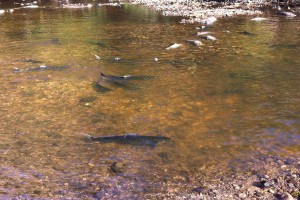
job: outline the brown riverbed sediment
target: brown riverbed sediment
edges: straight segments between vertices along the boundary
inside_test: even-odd
[[[164,17],[143,7],[108,3],[102,6],[73,5],[53,8],[36,7],[32,10],[19,9],[1,14],[1,56],[0,60],[2,76],[0,130],[0,199],[26,199],[31,200],[52,199],[202,199],[299,199],[299,129],[299,49],[298,18],[262,14],[267,20],[258,22],[250,20],[257,15],[245,16],[220,17],[207,29],[217,40],[205,40],[196,34],[201,31],[198,22],[189,20],[189,16],[183,16],[185,24],[179,22],[180,18]],[[95,137],[126,134],[130,132],[145,135],[159,135],[170,137],[170,141],[152,147],[112,143],[100,144],[86,139],[86,133]],[[126,87],[114,86],[108,91],[94,90],[93,84],[103,72],[112,75],[149,75],[155,78],[142,81],[134,80]],[[213,9],[207,8],[212,14],[199,17],[201,21],[213,16]],[[70,66],[59,71],[47,66]],[[201,40],[201,45],[190,44],[186,40],[192,41]],[[178,48],[168,48],[178,42]]]

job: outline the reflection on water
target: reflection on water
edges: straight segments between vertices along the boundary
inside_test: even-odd
[[[0,15],[0,56],[1,82],[0,149],[1,155],[0,192],[4,195],[27,195],[54,198],[66,197],[84,199],[106,195],[122,195],[124,199],[135,196],[153,194],[177,187],[182,189],[191,187],[205,177],[226,173],[236,160],[249,160],[268,155],[290,156],[297,155],[299,151],[299,75],[299,18],[270,17],[268,21],[254,22],[247,18],[220,19],[217,24],[209,29],[217,39],[216,41],[203,41],[204,45],[199,47],[186,43],[186,39],[197,39],[195,25],[178,24],[177,18],[168,18],[138,6],[123,5],[122,7],[95,7],[88,9],[66,9],[51,7],[32,9],[20,9]],[[142,135],[159,135],[172,138],[170,142],[158,144],[155,148],[114,143],[95,143],[86,139],[85,134],[94,136],[121,135],[135,133]],[[106,91],[99,90],[94,84],[99,80],[100,72],[112,75],[137,75],[155,77],[147,80],[131,80],[127,88],[116,86]],[[179,49],[170,50],[165,48],[175,43],[183,44]],[[120,173],[115,173],[110,166],[119,167]],[[252,32],[253,37],[239,33],[244,31]],[[45,68],[49,70],[29,70]],[[101,58],[95,60],[95,54]],[[56,71],[60,66],[65,68]]]

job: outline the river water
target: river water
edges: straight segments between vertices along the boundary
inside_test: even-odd
[[[299,157],[300,127],[300,56],[300,17],[290,18],[267,14],[268,20],[260,22],[252,21],[250,16],[219,19],[209,30],[216,37],[216,41],[201,40],[204,45],[197,47],[187,43],[186,39],[199,39],[196,28],[199,24],[187,25],[179,24],[180,18],[164,17],[140,6],[123,5],[119,7],[105,6],[80,9],[65,9],[47,5],[46,7],[17,9],[0,15],[0,78],[1,82],[0,103],[0,197],[22,195],[52,199],[89,199],[104,196],[108,199],[143,199],[157,193],[188,192],[203,180],[235,171],[247,171],[246,163],[268,156],[285,157]],[[171,141],[159,144],[155,147],[110,143],[97,143],[87,140],[85,133],[94,136],[123,135],[127,133],[170,137]],[[122,87],[116,86],[105,92],[97,90],[95,86],[101,72],[113,75],[140,75],[153,77],[145,80],[132,80]],[[166,50],[173,43],[183,44],[178,49]],[[113,163],[118,163],[117,174],[112,169]],[[250,32],[254,35],[240,34],[244,31]]]

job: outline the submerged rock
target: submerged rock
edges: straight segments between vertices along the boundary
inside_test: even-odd
[[[294,17],[297,15],[291,12],[284,11],[280,11],[276,13],[279,15],[281,15],[289,17]]]
[[[117,174],[125,172],[124,171],[124,167],[125,165],[123,163],[119,162],[114,162],[109,168],[112,172]]]
[[[182,45],[180,44],[174,43],[174,44],[166,48],[166,50],[175,49],[180,47]]]
[[[120,2],[117,2],[113,3],[101,3],[97,5],[101,7],[102,6],[108,6],[117,7],[121,7],[121,5],[125,4]]]
[[[213,32],[204,31],[202,32],[197,32],[197,36],[207,35],[212,33]]]
[[[293,195],[291,195],[287,192],[283,194],[280,194],[276,195],[279,200],[293,200],[295,199],[291,196]]]
[[[211,25],[217,21],[217,18],[212,16],[213,17],[209,17],[201,21],[202,23],[207,25]]]
[[[23,8],[39,8],[39,6],[38,5],[28,4],[22,7]]]
[[[200,37],[207,40],[212,40],[213,41],[217,40],[214,36],[208,35]]]
[[[257,17],[254,18],[250,20],[255,21],[262,21],[269,20],[267,18]]]
[[[91,4],[87,4],[87,5],[79,3],[77,4],[63,4],[62,7],[65,8],[90,8],[94,6]]]
[[[196,46],[198,46],[202,45],[202,42],[198,40],[187,40],[187,42]]]
[[[206,26],[202,26],[200,27],[196,27],[196,30],[205,30],[206,28]]]

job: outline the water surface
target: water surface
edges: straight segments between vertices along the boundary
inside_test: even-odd
[[[91,199],[100,195],[115,199],[139,197],[174,190],[189,192],[203,179],[235,170],[242,171],[234,164],[269,156],[290,157],[299,155],[299,121],[300,113],[299,100],[300,50],[299,17],[291,18],[268,16],[269,20],[261,22],[250,21],[251,17],[242,17],[221,19],[210,29],[217,41],[202,41],[205,45],[196,47],[186,43],[186,39],[197,39],[195,25],[178,24],[180,19],[165,17],[139,6],[122,5],[121,7],[96,7],[81,9],[63,9],[59,7],[45,7],[33,9],[19,9],[0,15],[0,79],[2,84],[0,95],[0,150],[1,154],[0,195],[11,196],[25,194],[53,199],[66,198]],[[83,134],[96,136],[120,135],[133,132],[142,135],[158,135],[173,138],[169,141],[155,147],[124,145],[112,143],[101,144],[88,141]],[[123,87],[115,86],[106,92],[97,91],[93,85],[98,79],[101,72],[114,75],[139,75],[155,77],[147,80],[132,80]],[[109,169],[114,162],[122,163],[122,173],[116,174]],[[63,66],[60,70],[26,70],[42,66]],[[173,43],[183,44],[179,49],[165,50]],[[241,31],[252,32],[254,36],[242,35]],[[102,58],[97,61],[95,54]]]

